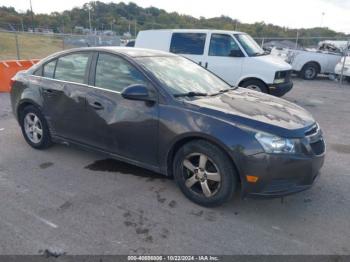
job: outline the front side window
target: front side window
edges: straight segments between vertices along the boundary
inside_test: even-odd
[[[43,76],[49,78],[53,78],[54,76],[55,69],[57,60],[54,60],[44,65],[43,70]]]
[[[212,94],[231,87],[228,84],[216,76],[195,63],[183,57],[172,56],[170,57],[147,57],[137,58],[138,62],[152,73],[163,85],[171,94],[175,95],[190,92],[198,92]]]
[[[253,38],[246,34],[235,34],[235,36],[238,41],[249,56],[258,56],[265,55],[265,53],[263,49],[259,46]]]
[[[170,52],[178,54],[184,54],[201,55],[204,53],[204,49],[206,37],[206,34],[200,33],[173,33],[171,41],[170,50]]]
[[[210,43],[209,52],[209,56],[222,56],[226,57],[235,56],[243,56],[243,54],[240,49],[240,48],[236,42],[230,35],[222,34],[212,34]]]
[[[146,85],[146,81],[142,74],[134,67],[125,60],[114,55],[100,53],[99,55],[96,67],[95,86],[103,88],[110,90],[121,92],[124,88],[130,85],[137,84],[142,84]]]
[[[59,58],[58,60],[54,77],[56,79],[61,80],[78,83],[84,83],[85,76],[89,58],[90,54],[88,53],[77,53],[75,54],[67,55]]]

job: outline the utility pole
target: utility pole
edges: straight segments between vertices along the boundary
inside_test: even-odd
[[[136,39],[137,25],[137,20],[133,21],[135,22],[134,27],[134,35]]]
[[[34,16],[32,6],[32,1],[30,0],[30,4],[31,16],[31,23],[33,32],[34,34]]]
[[[89,4],[89,9],[88,10],[89,14],[88,12],[89,16],[89,27],[90,35],[92,33],[91,22],[91,13],[90,8],[91,8]]]
[[[321,15],[321,19],[320,28],[324,27],[323,26],[323,22],[325,14],[325,12],[322,12]]]

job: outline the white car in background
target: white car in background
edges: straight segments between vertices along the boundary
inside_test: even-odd
[[[287,49],[282,49],[282,50],[275,48],[271,49],[271,54],[275,56],[279,57],[283,59],[292,66],[293,71],[297,73],[301,78],[308,80],[312,80],[316,78],[318,74],[334,74],[335,67],[341,59],[346,45],[346,41],[323,41],[318,44],[318,49],[307,49],[303,50]],[[343,47],[343,42],[345,42],[345,46]]]
[[[293,84],[290,78],[292,68],[289,64],[280,59],[268,54],[246,33],[232,31],[214,30],[180,29],[172,30],[152,30],[140,31],[137,36],[134,47],[160,50],[181,55],[195,62],[211,71],[233,86],[239,86],[278,96],[282,96],[292,88]]]

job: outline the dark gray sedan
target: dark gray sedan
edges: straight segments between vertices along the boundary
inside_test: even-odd
[[[230,199],[239,185],[243,196],[277,197],[301,191],[311,187],[324,161],[325,145],[320,127],[308,112],[294,104],[269,95],[230,86],[218,77],[196,64],[184,58],[164,52],[130,48],[104,48],[100,47],[69,50],[48,57],[27,71],[18,73],[13,80],[11,95],[13,110],[28,144],[37,149],[43,149],[51,146],[53,142],[75,144],[107,154],[115,158],[174,178],[182,191],[189,199],[201,205],[210,206],[219,205]]]

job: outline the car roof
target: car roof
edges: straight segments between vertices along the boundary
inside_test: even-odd
[[[135,58],[140,57],[145,57],[166,56],[177,56],[175,55],[167,52],[155,50],[139,48],[130,47],[108,46],[102,46],[100,47],[91,47],[75,48],[67,50],[57,53],[53,54],[55,57],[66,54],[83,51],[103,51],[118,54],[124,55]]]
[[[168,32],[189,33],[216,33],[235,34],[245,34],[247,33],[237,31],[229,30],[224,30],[206,29],[158,29],[154,30],[144,30],[141,32],[146,32],[150,31],[155,32],[159,31],[160,32]]]

